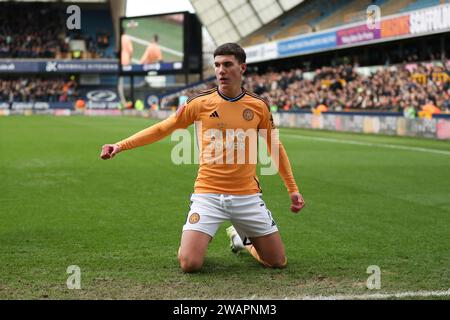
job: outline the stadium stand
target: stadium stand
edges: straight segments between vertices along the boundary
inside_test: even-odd
[[[313,110],[321,105],[326,107],[328,111],[387,111],[402,112],[408,108],[413,108],[417,114],[424,106],[432,106],[441,112],[450,113],[450,60],[445,64],[419,63],[411,63],[388,67],[375,67],[373,72],[365,73],[360,69],[349,65],[342,65],[335,67],[322,67],[313,72],[306,73],[300,68],[287,71],[275,71],[262,74],[248,74],[245,78],[245,88],[265,98],[276,109],[284,111]],[[201,90],[205,90],[214,86],[213,80],[165,97],[160,104],[162,108],[178,107],[178,96],[189,96]]]
[[[313,20],[309,21],[309,24],[314,27],[315,31],[325,30],[343,23],[343,17],[346,13],[366,8],[369,1],[366,0],[362,1],[349,1],[339,2],[332,5],[325,6],[321,11],[321,15]]]
[[[114,44],[113,38],[107,30],[113,30],[110,16],[108,10],[83,10],[83,28],[79,31],[71,31],[66,29],[66,7],[58,4],[2,2],[2,9],[0,13],[0,58],[57,58],[62,59],[71,58],[71,45],[73,40],[80,40],[86,52],[81,54],[78,58],[114,58],[113,50]]]
[[[93,58],[97,57],[106,58],[115,58],[113,38],[111,34],[113,30],[110,13],[106,10],[93,9],[83,11],[83,27],[84,37],[89,40],[88,43],[88,50]]]
[[[241,45],[248,46],[308,33],[325,30],[336,27],[340,25],[360,21],[366,20],[366,8],[370,5],[377,5],[380,7],[382,16],[385,16],[424,8],[444,3],[449,3],[449,0],[353,0],[349,1],[337,0],[321,0],[317,1],[306,1],[242,40]]]
[[[381,9],[382,15],[389,15],[399,13],[403,8],[407,7],[410,3],[414,2],[414,0],[389,0],[381,6]]]
[[[51,58],[56,56],[58,47],[62,51],[67,49],[66,45],[62,36],[64,23],[56,8],[43,7],[39,4],[30,4],[31,10],[22,10],[23,6],[21,4],[9,3],[2,3],[2,9],[0,13],[0,58]]]
[[[307,19],[316,17],[320,14],[319,5],[313,1],[304,3],[297,7],[295,7],[280,17],[269,23],[241,41],[243,46],[248,46],[285,37],[284,34],[288,29],[297,27],[297,23],[306,24]]]
[[[304,3],[297,8],[283,16],[279,19],[280,23],[273,25],[273,29],[268,34],[268,39],[279,39],[303,33],[314,31],[313,26],[313,20],[324,18],[330,14],[335,10],[337,10],[341,7],[346,5],[349,1],[341,0],[334,0],[330,1],[322,0],[314,1]]]
[[[405,57],[392,57],[376,63],[385,64],[404,62],[398,65],[375,68],[372,75],[361,71],[356,60],[343,58],[326,60],[330,65],[316,63],[311,66],[297,65],[282,68],[273,67],[261,74],[250,70],[246,76],[246,88],[268,99],[277,109],[289,111],[313,109],[322,104],[330,110],[366,110],[399,111],[410,105],[418,111],[423,105],[432,104],[447,113],[450,105],[449,98],[449,64],[436,67],[429,63],[422,64],[417,61],[440,59],[440,47],[426,46],[426,56],[420,55],[418,51],[410,51],[411,45],[404,41],[402,52]],[[66,15],[59,2],[50,4],[6,2],[2,4],[0,15],[0,58],[72,58],[70,51],[71,41],[82,40],[87,51],[80,57],[93,59],[103,57],[111,58],[115,57],[111,13],[101,8],[89,8],[83,11],[83,31],[68,31],[65,26]],[[253,44],[325,29],[366,17],[361,14],[369,4],[379,5],[384,15],[415,10],[450,1],[446,0],[361,0],[319,0],[306,1],[259,29],[257,33],[243,40],[244,44]],[[83,98],[83,81],[71,79],[69,74],[50,76],[31,76],[10,74],[0,80],[0,102],[32,102],[37,101],[68,102]],[[161,103],[162,108],[178,107],[179,96],[188,96],[197,91],[215,86],[213,80],[166,96]],[[114,87],[117,83],[117,75],[96,75],[92,87]],[[133,83],[136,88],[141,87],[137,76]],[[413,49],[419,48],[414,42]],[[148,92],[146,85],[142,91]],[[27,10],[22,10],[26,4]],[[140,99],[146,99],[144,94]]]
[[[320,11],[316,9],[308,13],[303,16],[296,22],[287,24],[285,28],[277,30],[271,38],[278,40],[287,37],[306,33],[313,32],[313,28],[307,22],[319,16],[320,16]]]
[[[351,13],[355,14],[356,13],[362,14],[361,18],[364,20],[366,19],[365,12],[366,14],[366,8],[370,5],[376,5],[381,6],[384,2],[384,0],[361,0],[357,1],[348,2],[343,6],[336,8],[330,12],[329,10],[326,15],[315,20],[310,22],[313,26],[316,31],[324,30],[343,24],[347,23],[344,18]]]
[[[442,2],[439,0],[423,0],[421,1],[415,1],[409,4],[400,10],[400,12],[404,12],[422,9],[428,7],[438,5]]]
[[[388,68],[380,68],[374,73],[368,76],[359,73],[349,65],[336,67],[323,67],[315,72],[313,78],[309,80],[303,78],[301,69],[278,73],[270,73],[262,76],[254,75],[248,77],[247,85],[249,89],[261,95],[283,110],[313,109],[324,104],[329,110],[342,111],[358,110],[401,111],[407,107],[413,107],[416,111],[428,104],[434,105],[446,112],[450,111],[450,96],[449,67],[438,67],[424,64],[420,65],[411,64],[403,66],[396,66]]]

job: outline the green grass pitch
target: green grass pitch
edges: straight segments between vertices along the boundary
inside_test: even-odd
[[[211,243],[202,273],[182,274],[176,256],[197,169],[196,165],[177,166],[171,163],[170,154],[175,143],[168,138],[155,144],[120,154],[111,161],[99,160],[100,145],[117,141],[153,123],[149,119],[126,117],[33,117],[0,117],[0,299],[119,299],[133,299],[296,298],[307,296],[347,294],[356,295],[413,291],[449,290],[450,283],[450,143],[443,141],[291,129],[281,129],[281,138],[289,155],[295,176],[308,205],[298,216],[290,212],[288,195],[279,176],[260,176],[264,199],[276,220],[286,247],[289,264],[285,270],[266,270],[247,254],[233,255],[230,251],[224,223]],[[66,268],[75,264],[81,268],[81,290],[68,290]],[[381,290],[368,290],[366,270],[372,264],[381,268]],[[438,150],[443,153],[422,152],[416,149],[397,149],[386,145]],[[372,145],[339,143],[335,140],[368,143]]]

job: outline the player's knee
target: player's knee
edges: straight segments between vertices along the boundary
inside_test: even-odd
[[[266,266],[270,268],[279,268],[277,269],[285,268],[287,265],[287,258],[284,256],[269,261],[265,263]]]
[[[183,255],[179,255],[178,258],[181,269],[186,273],[190,273],[195,272],[200,270],[203,264],[202,260],[189,257]]]
[[[184,273],[191,273],[196,272],[200,270],[202,266],[202,263],[197,261],[189,260],[180,260],[180,266]]]

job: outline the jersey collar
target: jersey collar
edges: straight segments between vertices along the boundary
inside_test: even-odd
[[[233,102],[237,101],[243,97],[245,95],[246,91],[243,87],[242,89],[242,93],[237,96],[233,98],[228,97],[223,94],[219,89],[218,87],[217,90],[217,91],[220,96],[225,100],[229,102]]]

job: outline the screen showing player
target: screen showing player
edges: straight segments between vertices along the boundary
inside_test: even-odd
[[[184,13],[177,13],[175,14],[170,14],[140,17],[123,18],[121,21],[122,25],[121,44],[121,60],[122,70],[126,72],[142,72],[156,70],[173,70],[182,69],[184,54],[184,37],[183,39]]]

